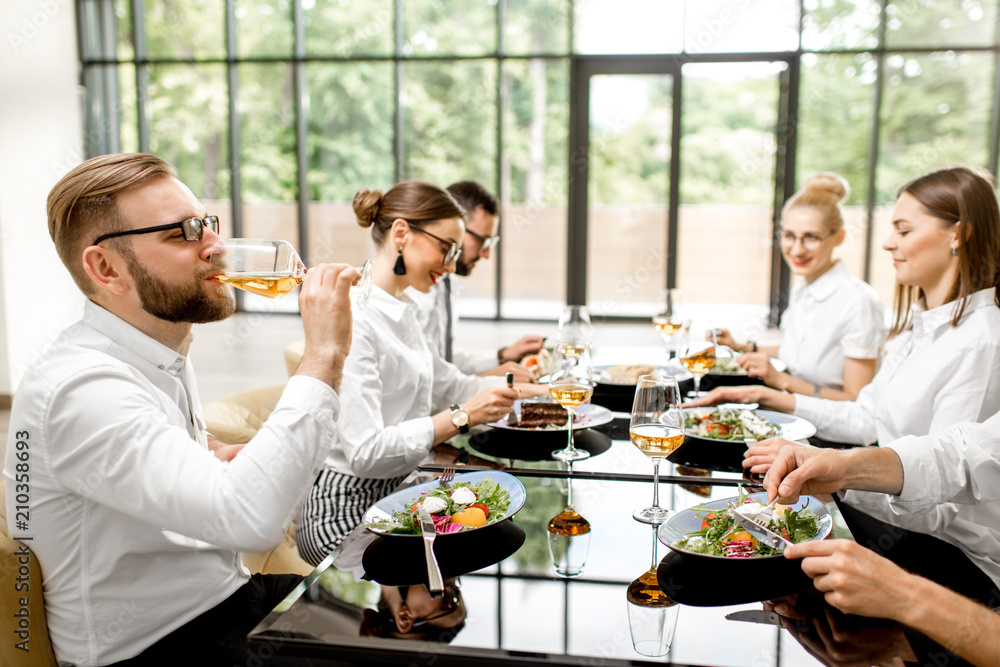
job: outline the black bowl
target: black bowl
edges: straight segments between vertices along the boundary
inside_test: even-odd
[[[494,428],[473,434],[468,441],[468,445],[475,451],[490,457],[528,461],[543,461],[552,460],[552,451],[566,447],[567,441],[566,430],[544,430],[532,431]],[[574,428],[574,444],[576,448],[588,451],[592,457],[603,453],[611,447],[612,441],[608,435],[595,430],[595,426],[578,429]]]
[[[695,511],[725,510],[735,498],[728,498],[709,502],[678,512],[658,528],[658,539],[672,550],[658,565],[658,582],[667,595],[681,603],[696,606],[715,606],[737,604],[777,598],[792,594],[811,587],[811,580],[801,569],[799,560],[790,560],[781,555],[740,559],[694,553],[672,546],[675,542],[700,529],[702,518]],[[826,506],[813,496],[803,496],[791,508],[797,510],[807,506],[819,516],[821,524],[820,531],[814,539],[823,539],[831,532],[833,520]],[[766,493],[748,494],[751,499],[766,501]]]
[[[490,566],[510,556],[520,548],[526,537],[524,530],[508,519],[477,530],[450,534],[446,540],[435,540],[434,550],[443,578],[452,578]],[[370,541],[363,554],[362,561],[366,577],[386,586],[397,586],[427,584],[427,576],[423,543],[421,539],[413,540],[379,536]]]

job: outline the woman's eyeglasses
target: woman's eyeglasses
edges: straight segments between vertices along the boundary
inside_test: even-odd
[[[781,231],[780,239],[782,246],[793,247],[797,241],[801,242],[804,248],[810,251],[816,250],[829,236],[822,237],[809,233],[798,236],[789,231]]]
[[[415,620],[412,624],[411,628],[417,628],[426,625],[432,621],[443,617],[453,613],[459,608],[460,600],[459,590],[456,584],[449,582],[444,585],[443,595],[444,595],[441,606],[441,612],[428,618]],[[409,586],[401,586],[397,588],[404,603],[408,593]],[[395,620],[394,616],[390,614],[389,619],[395,626]]]
[[[413,230],[424,234],[434,239],[447,246],[447,250],[442,249],[444,256],[443,264],[447,265],[458,258],[461,254],[461,250],[456,242],[444,239],[424,229],[407,222],[407,225]]]

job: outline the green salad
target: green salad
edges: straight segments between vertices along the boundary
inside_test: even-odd
[[[759,417],[752,410],[725,408],[721,408],[710,412],[685,411],[685,429],[688,433],[704,438],[741,441],[748,437],[752,437],[758,441],[779,435],[779,426]]]
[[[421,530],[417,512],[420,505],[425,507],[433,520],[437,534],[443,534],[476,528],[497,522],[505,516],[510,502],[508,491],[487,476],[475,484],[468,482],[455,482],[447,489],[439,486],[426,493],[414,498],[404,506],[404,510],[394,511],[391,519],[367,523],[366,527],[389,533],[420,535]]]
[[[730,515],[733,509],[742,505],[757,502],[751,500],[741,491],[740,495],[723,510],[705,508],[692,510],[703,519],[700,530],[689,533],[682,539],[674,543],[674,547],[695,553],[733,558],[747,558],[776,555],[781,552],[757,541]],[[820,524],[816,514],[807,507],[797,511],[778,505],[772,515],[768,528],[794,543],[804,542],[816,536],[820,530]]]

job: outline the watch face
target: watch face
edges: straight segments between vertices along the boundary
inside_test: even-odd
[[[453,423],[457,426],[463,426],[468,424],[468,416],[466,412],[462,410],[458,410],[452,414],[452,419]]]

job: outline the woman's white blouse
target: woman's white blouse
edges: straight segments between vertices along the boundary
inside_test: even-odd
[[[862,389],[855,401],[832,401],[797,395],[794,413],[816,425],[820,438],[856,444],[888,443],[907,435],[927,435],[961,422],[980,422],[1000,411],[1000,312],[994,300],[996,290],[989,288],[970,295],[958,326],[951,326],[954,302],[926,311],[917,305],[913,307],[911,328],[890,341],[887,353],[871,383]]]
[[[424,333],[418,307],[406,297],[401,301],[375,286],[366,309],[354,312],[352,347],[345,363],[340,391],[341,407],[336,441],[325,465],[337,471],[363,478],[388,478],[408,474],[427,456],[434,443],[434,426],[431,416],[453,403],[461,403],[486,388],[504,385],[504,379],[499,377],[484,378],[465,374],[433,353]]]
[[[789,374],[819,386],[842,390],[844,385],[844,371],[845,359],[877,359],[886,336],[885,309],[876,291],[868,284],[850,275],[842,261],[837,261],[832,267],[810,284],[802,284],[793,290],[788,307],[782,316],[780,327],[783,333],[782,342],[777,357],[787,363]]]

